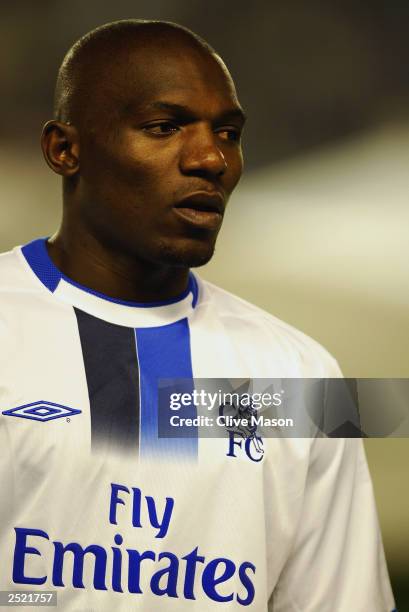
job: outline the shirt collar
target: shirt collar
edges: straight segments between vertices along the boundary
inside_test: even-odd
[[[190,315],[195,307],[198,299],[198,283],[194,275],[190,271],[187,289],[180,295],[170,300],[151,303],[141,303],[121,300],[110,297],[79,284],[62,273],[55,265],[49,256],[46,246],[47,238],[40,238],[21,247],[21,253],[25,261],[42,285],[58,299],[97,317],[112,323],[132,327],[149,327],[169,324]]]

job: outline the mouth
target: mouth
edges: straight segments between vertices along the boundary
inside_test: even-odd
[[[174,207],[175,214],[185,222],[198,228],[210,230],[218,230],[222,222],[225,208],[225,204],[223,196],[218,192],[211,192],[201,191],[190,194],[177,203]]]

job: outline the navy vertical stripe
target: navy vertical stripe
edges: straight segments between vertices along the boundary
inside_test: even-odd
[[[159,386],[161,379],[177,379],[177,387],[185,392],[191,393],[194,387],[191,358],[189,325],[187,319],[183,319],[165,326],[135,329],[140,373],[141,415],[140,450],[142,456],[180,456],[196,458],[198,445],[197,431],[190,429],[187,437],[182,430],[178,432],[180,436],[176,438],[158,436],[158,425],[161,418],[170,416],[169,402],[165,403],[159,401]],[[198,413],[194,407],[190,406],[183,409],[183,417],[193,417]]]
[[[132,328],[112,324],[90,315],[74,307],[77,319],[88,388],[91,414],[91,434],[92,450],[97,449],[138,450],[139,434],[139,374],[134,332]]]

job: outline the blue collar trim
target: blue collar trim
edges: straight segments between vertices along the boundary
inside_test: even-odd
[[[164,306],[176,303],[186,298],[189,293],[193,293],[192,308],[196,306],[198,298],[198,287],[197,280],[190,271],[189,276],[188,287],[184,292],[175,298],[163,301],[144,303],[123,300],[111,297],[84,286],[76,282],[65,275],[55,266],[48,254],[46,244],[47,238],[42,238],[32,241],[21,248],[22,252],[29,266],[39,279],[51,292],[55,291],[61,279],[84,291],[102,299],[115,303],[131,307],[144,308],[157,307]]]

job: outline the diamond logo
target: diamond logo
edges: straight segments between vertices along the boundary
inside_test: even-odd
[[[69,417],[81,413],[81,410],[76,409],[55,403],[41,400],[36,402],[6,410],[2,412],[3,415],[24,418],[43,422],[65,417]]]

